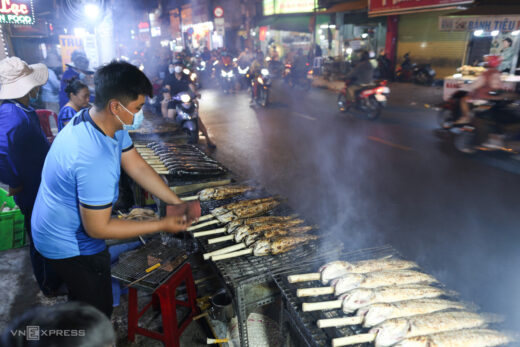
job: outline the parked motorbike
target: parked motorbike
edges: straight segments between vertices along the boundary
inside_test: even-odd
[[[455,148],[461,152],[468,154],[473,154],[480,151],[496,151],[515,154],[520,153],[520,105],[516,104],[512,99],[492,99],[474,109],[472,121],[468,124],[455,124],[449,129],[454,135],[453,142]]]
[[[187,92],[181,92],[171,98],[176,104],[176,110],[175,121],[180,127],[188,136],[188,142],[193,144],[198,143],[199,138],[198,117],[199,117],[197,104],[195,101],[194,97]]]
[[[252,86],[251,90],[254,101],[259,105],[263,107],[267,106],[269,102],[269,92],[271,84],[271,79],[269,70],[264,68],[259,75],[255,76],[252,80]]]
[[[293,68],[292,64],[285,64],[284,74],[283,75],[283,79],[284,83],[292,87],[300,88],[306,91],[310,89],[312,82],[313,74],[313,70],[307,70],[298,71]]]
[[[380,115],[382,110],[386,105],[387,97],[390,92],[389,88],[387,85],[387,81],[380,81],[374,84],[365,86],[356,92],[355,102],[348,101],[347,94],[347,89],[349,86],[350,81],[346,81],[344,87],[339,93],[337,102],[339,110],[342,112],[347,112],[351,107],[355,107],[357,110],[362,111],[366,118],[370,120],[376,120]]]
[[[419,64],[412,63],[410,57],[409,53],[404,54],[404,60],[396,70],[396,80],[402,82],[411,82],[422,85],[430,85],[434,82],[436,74],[435,70],[432,68],[430,64]]]

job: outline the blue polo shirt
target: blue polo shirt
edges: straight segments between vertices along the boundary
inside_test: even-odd
[[[92,255],[105,250],[105,241],[101,239],[94,239],[87,234],[81,222],[79,206],[91,209],[107,209],[118,199],[118,188],[122,152],[129,150],[134,147],[127,131],[116,131],[114,138],[108,136],[94,123],[89,114],[89,109],[83,109],[63,129],[54,140],[43,167],[42,180],[36,200],[32,217],[32,230],[35,247],[44,257],[52,259],[62,259],[82,255]]]

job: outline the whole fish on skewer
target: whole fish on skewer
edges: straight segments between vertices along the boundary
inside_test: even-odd
[[[371,328],[389,319],[413,316],[421,314],[426,314],[450,309],[467,310],[470,305],[457,301],[435,298],[428,298],[426,299],[420,299],[403,301],[391,303],[375,303],[358,309],[355,316],[340,318],[321,319],[317,321],[318,328],[337,327],[351,325],[361,325],[366,328]]]
[[[483,327],[497,319],[490,316],[478,314],[473,312],[463,311],[444,311],[429,314],[390,319],[385,321],[372,329],[368,333],[333,339],[332,344],[333,347],[344,346],[365,342],[374,342],[375,347],[389,347],[407,338],[449,331]]]
[[[515,339],[501,332],[489,329],[463,329],[438,333],[422,336],[418,336],[404,339],[396,344],[395,347],[477,347],[489,347],[506,345],[515,341]]]
[[[276,222],[272,222],[268,223],[245,225],[238,227],[234,232],[234,238],[236,242],[242,242],[246,237],[255,235],[258,236],[264,232],[271,229],[289,228],[304,223],[304,219],[293,219],[288,221]]]
[[[224,186],[220,187],[208,188],[199,191],[196,196],[184,197],[180,200],[187,201],[199,199],[200,201],[221,200],[230,198],[239,195],[243,194],[254,189],[253,187],[247,186]]]
[[[281,228],[273,228],[257,234],[250,234],[244,239],[244,243],[248,246],[252,245],[252,244],[261,239],[272,239],[276,237],[285,236],[293,236],[302,235],[307,233],[313,230],[315,228],[312,226],[297,226],[299,227]]]
[[[328,310],[341,308],[345,314],[349,314],[363,307],[376,303],[390,303],[409,300],[431,298],[435,298],[446,295],[454,295],[454,293],[432,286],[421,284],[412,284],[410,285],[401,285],[385,287],[379,287],[371,289],[363,288],[354,289],[342,295],[336,300],[319,302],[305,303],[302,304],[302,310],[307,311]]]
[[[302,288],[297,290],[297,297],[314,296],[332,294],[338,296],[353,289],[360,288],[371,288],[418,283],[434,283],[438,281],[432,276],[419,271],[407,270],[394,270],[390,271],[379,271],[361,274],[348,274],[336,279],[331,282],[331,287]]]
[[[415,262],[399,259],[391,256],[382,258],[366,260],[356,262],[340,261],[332,261],[320,267],[317,273],[297,274],[288,276],[289,283],[301,282],[319,280],[324,284],[328,284],[332,280],[343,276],[350,273],[364,273],[389,270],[402,270],[415,268],[419,266]]]

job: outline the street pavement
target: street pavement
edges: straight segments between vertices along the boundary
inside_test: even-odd
[[[246,92],[229,95],[210,89],[202,92],[201,115],[217,144],[216,157],[235,172],[257,181],[273,193],[287,197],[289,202],[302,216],[322,225],[324,233],[344,242],[346,249],[352,250],[391,244],[405,257],[416,261],[450,288],[460,293],[460,299],[480,305],[484,311],[502,314],[506,318],[505,328],[520,330],[520,278],[517,270],[520,265],[520,220],[518,216],[520,163],[510,159],[488,155],[471,157],[455,152],[448,137],[437,131],[436,114],[432,101],[440,102],[440,89],[398,84],[393,84],[389,104],[379,120],[371,122],[351,114],[340,114],[335,106],[336,94],[332,91],[314,88],[308,92],[287,89],[278,83],[272,89],[272,103],[268,108],[251,107]]]

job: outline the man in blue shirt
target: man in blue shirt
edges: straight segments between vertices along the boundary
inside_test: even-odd
[[[0,101],[0,181],[8,185],[10,195],[14,195],[15,202],[19,207],[25,218],[25,225],[30,242],[30,253],[34,274],[40,288],[45,295],[55,295],[58,289],[60,281],[41,255],[37,252],[32,241],[31,232],[31,215],[40,183],[42,170],[45,158],[50,146],[44,134],[34,109],[28,105],[30,100],[38,95],[38,88],[47,82],[48,71],[46,66],[42,64],[28,65],[17,57],[12,57],[0,61]]]
[[[142,111],[146,96],[152,96],[152,85],[145,75],[136,67],[124,62],[113,62],[98,70],[94,78],[96,95],[94,108],[81,110],[56,137],[45,161],[42,176],[42,180],[36,201],[32,219],[33,233],[36,248],[53,266],[66,283],[69,293],[69,299],[89,303],[110,317],[112,310],[112,299],[110,269],[110,257],[103,239],[123,239],[160,231],[178,232],[186,229],[190,222],[185,217],[167,217],[158,221],[137,222],[111,218],[112,208],[118,197],[118,184],[121,167],[136,183],[168,204],[183,204],[180,200],[136,151],[126,129]]]

